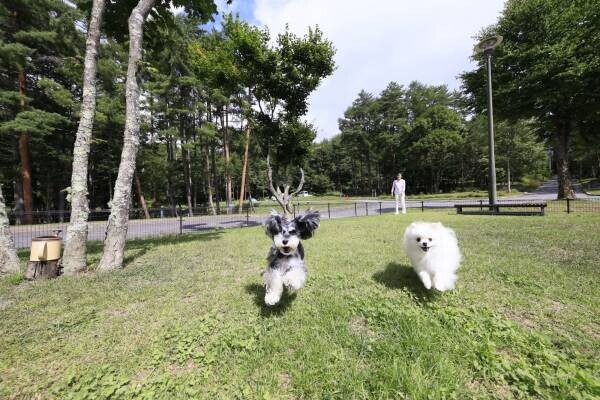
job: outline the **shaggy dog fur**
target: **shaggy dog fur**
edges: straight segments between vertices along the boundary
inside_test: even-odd
[[[413,267],[426,289],[434,288],[440,291],[450,290],[454,288],[457,277],[456,273],[461,261],[461,255],[455,233],[452,229],[445,227],[440,223],[415,222],[407,227],[404,236],[404,247]]]
[[[267,257],[268,266],[262,273],[266,290],[265,303],[270,306],[277,304],[280,300],[285,286],[292,293],[302,288],[307,278],[307,269],[304,257],[304,250],[300,239],[310,239],[319,225],[320,219],[318,212],[310,212],[290,220],[278,214],[274,213],[264,222],[266,234],[274,240]]]

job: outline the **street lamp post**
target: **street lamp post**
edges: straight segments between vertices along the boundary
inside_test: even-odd
[[[486,61],[487,73],[487,99],[488,121],[488,161],[489,187],[488,192],[490,205],[496,205],[496,176],[495,165],[494,142],[493,112],[492,91],[492,70],[491,65],[492,53],[495,47],[499,45],[502,41],[502,36],[493,36],[483,40],[476,45],[474,50],[478,53],[483,52]]]

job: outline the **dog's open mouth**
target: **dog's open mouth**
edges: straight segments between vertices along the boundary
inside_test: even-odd
[[[286,254],[290,253],[292,249],[288,246],[285,246],[281,248],[281,251],[285,254]]]
[[[426,252],[431,248],[427,246],[426,246],[422,246],[421,249],[425,252]]]

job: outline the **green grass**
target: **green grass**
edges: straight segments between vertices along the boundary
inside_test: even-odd
[[[470,190],[468,191],[461,191],[431,194],[413,194],[407,195],[407,199],[411,200],[432,199],[450,199],[473,198],[488,198],[488,192],[484,190]],[[303,204],[306,202],[349,202],[365,200],[372,200],[376,199],[385,200],[395,199],[387,193],[376,197],[362,196],[345,196],[341,198],[338,196],[323,196],[317,195],[305,197],[298,197],[294,199],[294,202],[299,202]],[[523,194],[522,192],[517,189],[513,188],[510,193],[506,190],[498,190],[497,195],[500,197],[511,197]],[[277,206],[278,204],[274,201],[261,199],[259,202],[259,207]]]
[[[150,398],[363,399],[521,398],[590,399],[599,396],[600,325],[598,321],[600,269],[600,215],[551,215],[543,217],[497,217],[449,215],[445,212],[429,212],[399,216],[392,215],[324,221],[315,238],[305,242],[310,274],[306,287],[294,297],[286,296],[280,306],[270,309],[263,306],[260,274],[269,242],[259,227],[128,243],[126,268],[107,274],[91,273],[49,281],[23,282],[19,279],[0,279],[0,398],[115,399]],[[399,246],[401,234],[411,219],[440,221],[456,229],[464,255],[457,291],[442,294],[423,290]],[[98,262],[100,247],[94,244],[90,262]]]
[[[418,199],[451,199],[474,198],[488,198],[488,192],[483,190],[472,190],[470,191],[463,191],[446,193],[432,194],[417,194],[409,196],[411,200]],[[524,194],[517,189],[513,188],[510,193],[506,190],[497,190],[497,197],[511,197],[518,196]]]

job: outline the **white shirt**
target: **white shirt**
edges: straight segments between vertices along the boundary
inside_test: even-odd
[[[404,194],[406,185],[404,178],[399,180],[398,179],[393,181],[392,192],[395,195]]]

